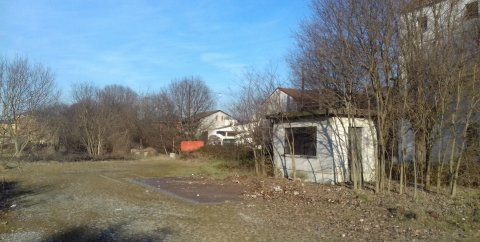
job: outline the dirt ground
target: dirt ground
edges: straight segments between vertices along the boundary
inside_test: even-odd
[[[463,189],[459,199],[452,199],[440,194],[420,192],[417,201],[413,200],[411,191],[405,195],[392,194],[376,195],[370,190],[356,192],[344,186],[322,185],[279,179],[239,176],[232,172],[229,177],[222,179],[210,177],[203,162],[172,160],[165,157],[148,160],[63,163],[52,162],[36,163],[25,163],[19,168],[0,171],[0,240],[5,241],[353,241],[425,241],[452,240],[480,241],[480,191]]]

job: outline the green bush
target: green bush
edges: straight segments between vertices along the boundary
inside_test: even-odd
[[[198,151],[199,154],[212,160],[223,160],[227,162],[225,164],[226,168],[234,168],[238,167],[247,168],[252,168],[254,165],[254,159],[253,152],[248,147],[239,145],[226,145],[222,146],[216,145],[215,146],[211,145],[207,145]]]

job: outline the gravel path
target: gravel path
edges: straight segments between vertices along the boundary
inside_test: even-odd
[[[0,204],[0,240],[5,241],[304,241],[399,240],[475,240],[480,238],[480,211],[476,222],[475,212],[479,203],[445,199],[422,193],[421,201],[413,202],[406,196],[378,196],[368,192],[356,193],[346,187],[317,185],[269,179],[243,178],[234,177],[224,180],[200,179],[196,174],[201,171],[201,163],[162,159],[155,160],[64,163],[36,163],[23,165],[21,169],[8,170],[0,174],[0,178],[10,185],[5,187]],[[208,191],[212,200],[216,192],[226,185],[235,197],[240,192],[243,198],[225,203],[207,200],[205,204],[197,202],[192,203],[196,195]],[[172,192],[171,188],[185,188],[183,194],[188,198],[183,200],[159,191],[158,184],[140,185],[139,181],[146,183],[161,181],[160,188]],[[168,185],[166,177],[186,177]],[[478,200],[480,194],[473,193],[472,201]]]

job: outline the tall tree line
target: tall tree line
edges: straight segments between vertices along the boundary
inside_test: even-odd
[[[171,81],[170,85],[158,92],[140,95],[128,87],[117,85],[109,85],[99,89],[95,84],[86,82],[77,84],[72,87],[72,105],[59,102],[59,92],[55,85],[54,75],[49,69],[39,64],[30,64],[27,58],[17,57],[10,61],[5,58],[0,60],[0,83],[1,137],[2,153],[17,157],[34,154],[36,150],[43,150],[47,149],[51,152],[68,154],[75,153],[85,154],[93,158],[108,155],[126,155],[134,148],[151,146],[161,152],[176,152],[178,141],[197,138],[194,130],[200,125],[194,116],[202,112],[209,111],[215,106],[210,90],[202,79],[195,77],[187,77]]]

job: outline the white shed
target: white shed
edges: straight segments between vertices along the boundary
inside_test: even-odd
[[[286,113],[280,113],[269,117],[273,123],[273,143],[274,161],[277,169],[286,177],[290,177],[295,167],[297,176],[309,181],[321,183],[335,183],[351,181],[352,160],[359,161],[361,173],[364,181],[374,181],[374,176],[377,144],[376,139],[376,129],[373,121],[369,117],[368,112],[364,111],[348,115],[342,110],[331,111],[327,109],[322,111]]]

